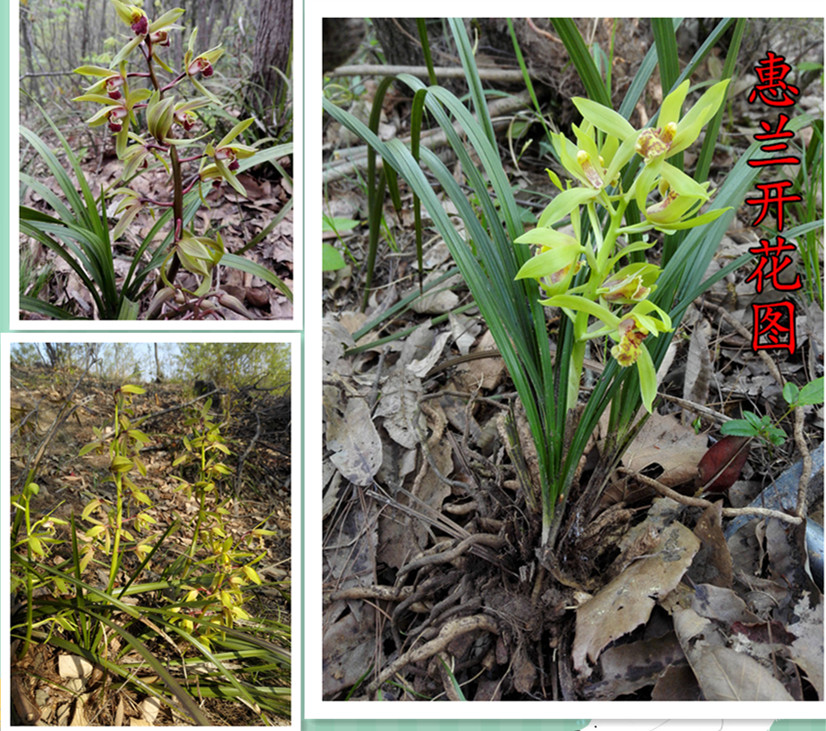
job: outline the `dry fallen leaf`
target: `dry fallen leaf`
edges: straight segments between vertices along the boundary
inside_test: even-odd
[[[702,617],[692,610],[675,607],[673,614],[675,632],[695,675],[706,700],[736,700],[740,701],[771,700],[794,700],[791,695],[766,667],[744,652],[738,652],[726,646],[726,639],[712,622]]]
[[[695,433],[693,429],[682,425],[674,415],[663,415],[653,413],[623,456],[623,465],[631,471],[640,472],[653,465],[659,465],[663,471],[656,479],[671,488],[690,482],[695,478],[698,462],[706,451],[706,437]]]
[[[348,399],[342,412],[336,402],[343,397],[339,391],[333,387],[325,387],[324,405],[326,418],[326,445],[333,453],[330,458],[344,477],[351,482],[358,485],[369,485],[382,463],[382,445],[381,440],[373,424],[369,408],[363,398],[353,397]]]
[[[592,671],[589,662],[594,663],[607,645],[647,621],[658,598],[664,597],[676,587],[700,546],[700,542],[689,529],[679,523],[673,523],[664,530],[659,544],[649,555],[632,563],[590,600],[578,608],[576,614],[576,632],[572,652],[573,664],[576,671],[588,677]]]
[[[699,462],[697,469],[697,487],[705,486],[706,492],[723,493],[737,481],[748,458],[750,438],[741,436],[727,435],[707,450]]]
[[[815,607],[810,606],[816,599],[810,595],[806,594],[795,607],[795,614],[800,620],[788,626],[788,631],[795,635],[796,639],[791,645],[791,658],[806,674],[810,682],[817,692],[820,700],[824,699],[824,655],[823,608],[822,597]]]

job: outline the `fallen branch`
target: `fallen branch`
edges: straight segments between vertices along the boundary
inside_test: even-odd
[[[424,79],[429,79],[428,68],[423,66],[385,65],[369,64],[352,65],[340,66],[326,75],[331,78],[349,76],[363,75],[384,76],[396,76],[400,74],[407,74]],[[479,67],[478,72],[481,80],[486,81],[505,83],[512,82],[523,82],[524,78],[520,69],[504,69],[497,67]],[[466,78],[466,71],[461,67],[434,67],[435,77],[443,79]]]
[[[701,498],[683,495],[655,479],[650,478],[635,471],[620,466],[620,471],[638,481],[654,489],[664,496],[670,498],[683,505],[706,509],[714,505],[711,501]],[[722,516],[727,517],[735,517],[742,516],[766,518],[775,518],[793,524],[800,524],[804,519],[797,515],[790,515],[782,511],[764,508],[753,507],[751,508],[722,508]]]

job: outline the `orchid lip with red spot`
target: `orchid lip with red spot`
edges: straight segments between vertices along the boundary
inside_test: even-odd
[[[140,15],[135,14],[136,18],[131,25],[131,28],[136,35],[144,35],[148,34],[149,24],[147,16],[140,10]]]

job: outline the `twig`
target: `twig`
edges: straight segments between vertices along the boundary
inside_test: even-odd
[[[67,76],[75,76],[75,71],[64,71],[62,72],[36,72],[26,73],[19,76],[19,82],[27,78],[42,77]]]
[[[220,393],[220,389],[216,388],[193,399],[184,403],[156,412],[147,415],[136,419],[135,424],[144,424],[165,414],[183,409],[191,405],[216,393]]]
[[[362,64],[341,66],[326,75],[330,77],[337,77],[361,75],[388,76],[394,76],[405,73],[423,79],[429,78],[427,67],[419,66]],[[477,70],[482,81],[505,82],[520,82],[524,80],[521,70],[516,69],[488,68],[482,67]],[[434,72],[439,79],[466,78],[466,71],[461,67],[434,67]]]
[[[806,494],[812,471],[812,459],[803,432],[803,410],[799,407],[794,407],[795,422],[793,433],[796,446],[802,458],[802,471],[798,485],[797,502],[795,513],[802,518],[806,511]],[[709,302],[703,303],[715,310],[744,337],[750,341],[751,335],[745,327],[724,308]],[[778,383],[782,390],[786,382],[777,366],[764,350],[758,350],[757,353],[771,374]]]
[[[658,391],[658,396],[673,403],[707,417],[712,420],[720,424],[733,420],[733,418],[721,413],[701,404],[664,393]]]
[[[655,479],[650,478],[635,471],[620,466],[619,470],[642,483],[654,489],[664,496],[670,498],[683,505],[707,509],[715,504],[705,499],[683,495]],[[800,524],[803,519],[797,515],[790,515],[782,511],[756,507],[752,508],[722,508],[722,516],[727,517],[734,517],[743,516],[769,518],[775,518],[793,524]]]
[[[498,635],[499,631],[498,627],[492,618],[483,614],[479,614],[454,620],[442,627],[437,637],[418,648],[412,649],[406,652],[383,669],[378,677],[367,686],[366,691],[368,697],[372,696],[382,684],[406,666],[432,657],[441,652],[452,642],[459,637],[470,632],[481,630]]]
[[[536,26],[532,18],[526,18],[527,25],[535,32],[549,40],[550,40],[561,45],[564,43],[560,39],[549,32]]]

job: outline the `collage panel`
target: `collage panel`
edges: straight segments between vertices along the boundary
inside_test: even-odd
[[[372,2],[345,17],[328,3],[307,19],[307,47],[318,47],[306,78],[323,79],[321,124],[308,117],[307,138],[321,140],[320,154],[306,161],[318,174],[317,209],[323,225],[322,346],[316,372],[323,393],[307,403],[324,417],[323,434],[309,436],[308,454],[322,454],[323,463],[308,465],[308,481],[324,485],[321,511],[307,516],[307,616],[306,675],[307,716],[312,719],[382,719],[370,727],[403,725],[394,701],[417,704],[407,719],[599,719],[677,719],[729,719],[724,723],[823,717],[823,78],[823,18],[547,18],[447,17],[389,17]]]
[[[198,339],[192,336],[83,339],[57,335],[3,335],[3,484],[11,486],[2,511],[11,536],[3,548],[3,575],[10,589],[2,608],[8,634],[3,725],[92,726],[290,726],[298,708],[293,686],[299,676],[300,650],[293,650],[293,635],[300,637],[300,563],[293,563],[300,543],[300,505],[293,487],[300,483],[300,348],[297,336]]]
[[[72,5],[48,0],[9,3],[12,30],[20,52],[12,55],[12,73],[20,82],[12,101],[13,170],[18,170],[19,206],[11,206],[11,321],[15,329],[34,329],[48,321],[59,330],[69,320],[83,320],[85,330],[100,330],[117,320],[119,329],[139,330],[145,320],[162,330],[183,323],[210,331],[302,327],[302,257],[295,245],[301,214],[293,187],[300,160],[293,129],[302,122],[293,102],[301,77],[293,58],[293,0],[146,2],[87,0]]]

